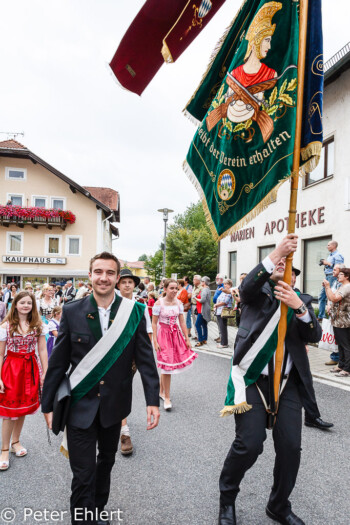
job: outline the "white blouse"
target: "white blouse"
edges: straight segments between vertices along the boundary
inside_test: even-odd
[[[7,331],[6,327],[0,326],[0,342],[6,341],[7,339]],[[42,328],[41,335],[46,336],[48,333],[48,325],[43,323],[42,326]],[[14,335],[23,335],[16,332],[15,331]],[[24,334],[27,335],[29,334]]]

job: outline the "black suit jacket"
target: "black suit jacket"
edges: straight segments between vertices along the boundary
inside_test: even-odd
[[[272,286],[269,282],[271,274],[266,271],[265,266],[261,263],[245,277],[239,288],[241,301],[241,319],[235,343],[233,364],[238,364],[241,359],[247,352],[263,330],[279,306],[279,301],[275,298]],[[322,335],[322,330],[317,320],[312,307],[312,297],[306,294],[301,294],[300,298],[306,304],[312,320],[307,323],[300,320],[294,315],[287,329],[285,344],[294,364],[299,376],[299,392],[301,397],[313,397],[314,393],[310,368],[305,346],[309,342],[318,342]]]
[[[63,298],[67,298],[67,301],[63,301],[63,304],[67,304],[72,301],[73,301],[76,295],[76,289],[72,286],[64,292],[63,297]]]
[[[133,336],[121,355],[104,376],[88,393],[71,407],[67,423],[80,428],[88,428],[92,423],[99,408],[102,427],[107,427],[118,423],[130,413],[132,400],[132,362],[134,358],[142,379],[147,406],[159,406],[159,380],[153,354],[153,349],[146,331],[146,322],[143,316]],[[102,336],[98,310],[93,294],[80,300],[72,302],[64,307],[58,335],[45,378],[42,397],[42,411],[46,413],[51,412],[56,391],[66,372],[71,373],[82,359],[93,347]],[[123,299],[116,295],[110,314],[110,322],[114,319],[120,304]]]

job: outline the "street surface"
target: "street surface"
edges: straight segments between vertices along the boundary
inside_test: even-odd
[[[125,458],[118,453],[113,473],[109,509],[118,511],[123,521],[114,520],[112,524],[135,525],[216,525],[219,501],[218,480],[223,461],[234,437],[234,417],[220,418],[219,411],[223,406],[230,362],[226,357],[201,353],[192,368],[172,378],[172,412],[166,413],[162,408],[159,428],[146,432],[145,404],[139,373],[134,378],[134,401],[132,413],[128,420],[134,446],[134,455]],[[303,427],[302,460],[296,487],[292,495],[293,510],[309,525],[349,525],[349,492],[350,480],[349,469],[350,427],[349,414],[350,392],[337,387],[315,382],[315,389],[323,420],[335,422],[334,430],[329,432]],[[56,523],[69,525],[69,499],[71,478],[68,460],[59,453],[60,439],[52,435],[52,446],[48,444],[43,416],[39,413],[26,419],[21,442],[30,450],[26,458],[15,458],[12,454],[10,470],[0,473],[0,507],[14,508],[17,514],[12,524]],[[271,485],[274,455],[271,434],[268,430],[265,450],[243,481],[236,505],[238,525],[266,525],[274,523],[265,516],[265,507]],[[43,513],[47,509],[46,520],[44,514],[30,515],[34,509]],[[58,520],[56,515],[48,515],[53,510],[61,512]],[[0,525],[7,522],[0,517]]]

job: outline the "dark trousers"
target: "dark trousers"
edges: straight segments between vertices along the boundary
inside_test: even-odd
[[[227,346],[228,344],[228,335],[227,322],[227,318],[222,318],[221,315],[217,315],[217,322],[219,327],[221,342],[220,340],[221,345]]]
[[[198,314],[196,324],[196,328],[198,335],[198,341],[200,342],[204,341],[207,341],[208,336],[207,325],[207,321],[203,318],[202,314]]]
[[[302,424],[300,399],[296,384],[291,376],[290,377],[280,399],[280,404],[276,422],[272,432],[276,456],[273,474],[274,478],[268,505],[271,510],[285,517],[290,511],[291,505],[288,499],[295,485],[300,462],[301,448],[301,430]],[[243,414],[235,415],[236,429],[236,436],[224,463],[219,482],[220,492],[220,500],[223,505],[230,505],[234,504],[242,480],[247,470],[251,468],[263,450],[263,444],[266,438],[266,411],[255,383],[246,389],[247,401],[254,408]],[[266,379],[259,378],[258,385],[268,400],[268,383]]]
[[[345,371],[350,372],[350,327],[344,328],[333,327],[334,331],[335,338],[338,345],[339,353],[339,360],[338,367]]]
[[[99,412],[98,412],[91,426],[86,429],[81,429],[67,424],[67,435],[70,465],[73,474],[70,505],[73,525],[79,525],[82,523],[81,518],[81,514],[74,519],[75,515],[74,509],[86,509],[95,513],[96,508],[101,512],[107,503],[110,489],[110,476],[118,446],[121,425],[120,423],[107,428],[103,428],[100,423]],[[97,522],[94,519],[82,521],[87,524],[94,524]],[[98,454],[96,459],[96,443],[98,447]]]

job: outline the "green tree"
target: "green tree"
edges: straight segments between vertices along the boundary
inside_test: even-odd
[[[141,254],[143,255],[139,256],[138,261],[146,261],[147,259],[147,255],[145,254]]]
[[[159,248],[154,254],[146,257],[145,263],[144,267],[148,274],[154,282],[158,285],[162,277],[163,254],[163,251]]]
[[[206,222],[204,213],[201,202],[189,206],[185,212],[176,216],[174,222],[169,228],[167,237],[166,270],[167,275],[173,273],[177,273],[181,277],[187,274],[191,279],[194,274],[206,275],[214,280],[217,270],[218,245],[213,239],[209,228]]]

